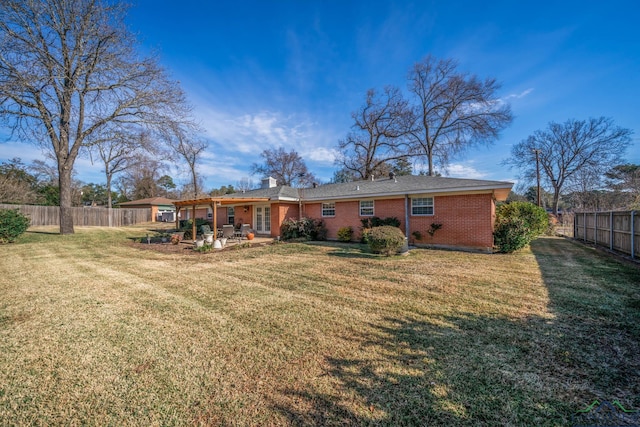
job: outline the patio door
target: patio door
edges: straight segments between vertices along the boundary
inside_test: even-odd
[[[255,229],[256,233],[261,234],[270,234],[271,230],[270,211],[270,205],[264,205],[262,206],[256,206],[255,211]]]

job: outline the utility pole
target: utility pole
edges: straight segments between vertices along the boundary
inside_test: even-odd
[[[541,195],[540,178],[539,157],[540,150],[538,149],[532,149],[535,153],[536,159],[536,163],[537,185],[537,206],[541,208]]]

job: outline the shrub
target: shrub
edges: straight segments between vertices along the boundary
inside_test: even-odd
[[[1,244],[14,242],[16,239],[26,231],[30,224],[30,219],[26,216],[18,211],[18,209],[0,209],[0,242]]]
[[[513,202],[500,205],[496,209],[496,225],[494,233],[494,242],[500,252],[509,253],[522,248],[529,244],[534,239],[547,231],[549,227],[549,219],[546,211],[542,208],[528,202]]]
[[[338,231],[337,235],[338,241],[345,242],[349,242],[352,240],[353,234],[353,228],[350,226],[344,226],[346,227],[341,227]]]
[[[284,221],[281,227],[281,236],[283,240],[301,239],[310,240],[326,240],[327,230],[324,224],[324,221],[310,218],[302,218],[298,220],[291,218]]]
[[[391,226],[381,226],[379,227],[375,227],[369,230],[366,234],[366,239],[370,249],[374,253],[382,254],[388,256],[396,254],[402,249],[405,240],[405,236],[399,228]]]
[[[523,248],[529,244],[528,231],[524,220],[517,217],[510,217],[508,218],[503,218],[497,222],[494,233],[494,243],[500,252],[505,253],[510,253]]]
[[[192,235],[192,231],[193,219],[187,220],[181,220],[180,222],[181,226],[180,231],[184,231],[184,239],[190,240],[194,237]],[[200,231],[202,226],[205,225],[209,226],[211,224],[208,220],[200,218],[196,218],[196,234]]]
[[[395,217],[388,217],[383,219],[376,217],[371,217],[362,219],[361,220],[362,225],[361,240],[363,243],[367,243],[367,235],[371,229],[375,227],[388,226],[397,227],[399,228],[401,224],[400,220]]]
[[[385,226],[400,227],[401,223],[399,219],[395,217],[388,217],[383,219],[376,217],[371,217],[367,218],[361,219],[362,227],[364,229],[369,229],[375,227]]]

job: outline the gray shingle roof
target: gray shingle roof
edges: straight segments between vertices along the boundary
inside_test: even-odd
[[[267,197],[273,200],[291,199],[296,200],[298,199],[298,189],[287,186],[276,186],[278,187],[264,188],[247,191],[243,193],[241,192],[225,195],[222,197],[231,199],[236,198],[246,198],[253,197],[260,198]]]
[[[286,186],[259,189],[223,196],[228,198],[241,197],[268,197],[272,200],[298,199],[299,190],[304,200],[322,200],[394,196],[409,194],[422,194],[448,192],[464,192],[481,190],[510,189],[514,185],[510,182],[424,176],[398,176],[394,179],[386,178],[371,180],[321,185],[315,188],[305,188],[300,190]]]

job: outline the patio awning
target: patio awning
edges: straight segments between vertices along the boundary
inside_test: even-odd
[[[212,197],[207,198],[203,198],[186,200],[182,200],[173,202],[176,207],[207,206],[215,205],[213,206],[223,206],[240,204],[253,203],[266,202],[270,200],[269,198],[242,198],[238,197],[234,198]]]
[[[176,228],[179,229],[179,218],[178,214],[181,209],[191,207],[193,210],[193,217],[195,218],[195,211],[198,206],[202,206],[211,207],[213,211],[212,224],[212,230],[216,231],[217,217],[217,207],[241,204],[267,202],[271,199],[264,197],[265,198],[231,197],[226,198],[222,197],[207,197],[209,198],[204,198],[176,201],[172,203],[176,206]],[[196,234],[196,221],[192,221],[192,234],[194,241]]]

